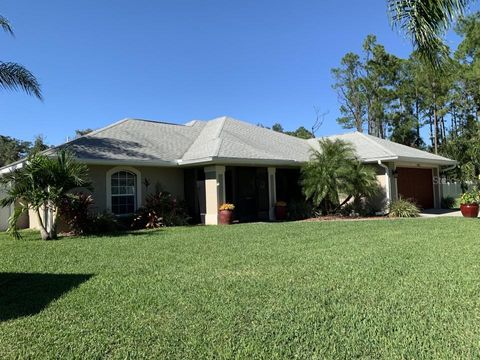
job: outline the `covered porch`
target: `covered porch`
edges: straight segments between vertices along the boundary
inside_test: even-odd
[[[266,221],[275,221],[275,205],[277,201],[284,201],[288,203],[294,199],[301,198],[301,188],[299,184],[300,168],[288,167],[232,166],[215,165],[202,168],[185,169],[185,198],[192,217],[196,223],[218,225],[218,207],[224,203],[231,203],[235,205],[234,219],[239,222]]]

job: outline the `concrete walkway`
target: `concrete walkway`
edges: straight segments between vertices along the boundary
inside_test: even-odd
[[[451,217],[451,216],[455,217],[462,216],[462,215],[459,209],[426,209],[421,211],[420,216],[423,217]]]

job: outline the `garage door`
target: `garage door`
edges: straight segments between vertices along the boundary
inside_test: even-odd
[[[398,195],[405,199],[411,199],[415,201],[420,208],[433,208],[434,206],[433,184],[432,171],[431,169],[410,168],[400,168],[397,168],[398,178],[397,176]]]

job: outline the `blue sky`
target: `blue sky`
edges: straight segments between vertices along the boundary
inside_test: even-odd
[[[2,92],[0,96],[0,134],[31,140],[37,134],[43,134],[49,144],[60,144],[78,128],[98,128],[126,117],[132,117],[183,123],[196,119],[204,120],[227,114],[239,119],[268,126],[279,121],[287,130],[303,125],[310,128],[315,116],[313,107],[317,106],[321,112],[329,112],[318,135],[346,132],[336,124],[339,107],[336,94],[332,89],[331,67],[337,67],[342,56],[348,51],[360,51],[362,42],[367,34],[374,33],[389,51],[399,56],[408,56],[411,50],[410,42],[391,29],[387,17],[385,0],[346,1],[306,0],[299,1],[217,0],[88,0],[76,1],[54,0],[42,1],[20,0],[2,0],[0,13],[13,22],[16,38],[0,33],[1,61],[17,61],[33,71],[42,85],[45,101],[41,102],[22,93]],[[455,37],[449,38],[453,45]]]

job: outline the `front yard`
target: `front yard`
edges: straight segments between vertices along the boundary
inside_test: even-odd
[[[253,224],[218,227],[171,228],[115,237],[70,238],[47,242],[37,241],[27,232],[24,240],[14,241],[0,234],[0,358],[179,358],[348,358],[471,358],[480,356],[480,225],[479,221],[460,218],[338,222],[304,222],[277,224]]]

